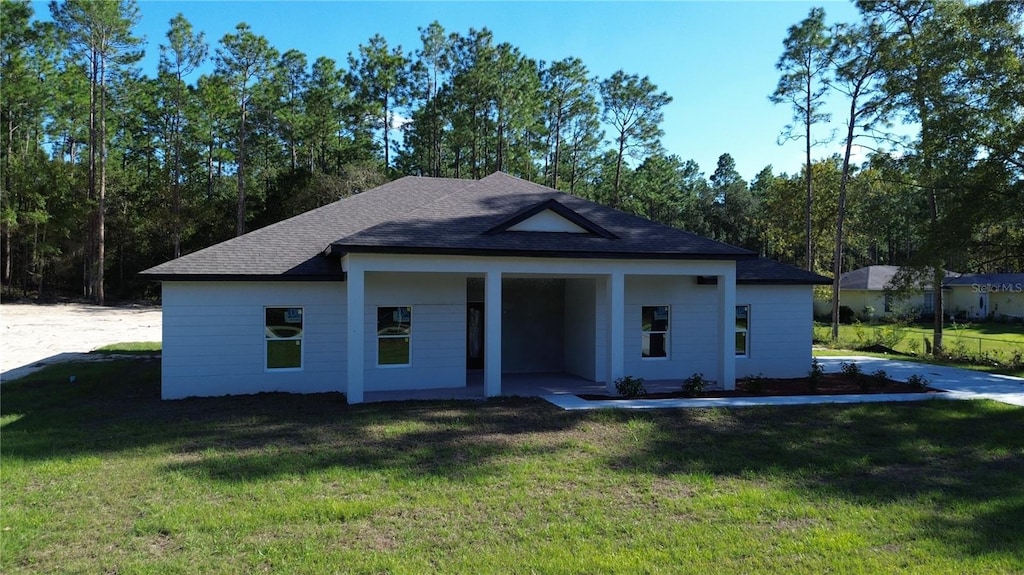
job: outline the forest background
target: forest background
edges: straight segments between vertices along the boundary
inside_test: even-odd
[[[777,52],[776,83],[760,96],[793,113],[791,123],[778,125],[778,139],[799,141],[799,167],[788,173],[767,165],[748,180],[740,175],[733,155],[722,153],[708,169],[667,149],[663,141],[666,105],[688,94],[668,94],[647,76],[621,69],[598,77],[579,56],[543,62],[483,27],[452,32],[437,21],[423,23],[416,46],[402,47],[378,33],[338,58],[278,47],[245,23],[207,38],[181,13],[167,23],[166,36],[145,41],[136,34],[141,9],[133,0],[52,2],[44,19],[34,12],[39,3],[2,0],[0,83],[0,253],[4,297],[66,295],[103,300],[156,296],[157,287],[135,277],[140,270],[406,175],[479,178],[498,170],[829,275],[875,263],[965,272],[1024,271],[1024,5],[1020,2],[859,1],[848,20],[831,24],[820,7],[792,24]],[[147,73],[141,64],[144,53],[159,53],[157,69]],[[716,87],[692,78],[702,93],[714,95]]]

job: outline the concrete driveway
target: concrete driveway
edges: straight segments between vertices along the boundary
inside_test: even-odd
[[[162,317],[160,307],[135,305],[105,307],[85,304],[13,304],[0,304],[0,380],[7,381],[21,377],[48,364],[79,358],[82,354],[112,343],[161,340]]]

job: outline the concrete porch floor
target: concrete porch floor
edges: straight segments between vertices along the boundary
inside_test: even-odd
[[[502,374],[502,397],[541,397],[549,395],[608,394],[604,383],[597,383],[568,373],[541,373],[537,374]],[[484,399],[483,370],[468,370],[467,375],[467,383],[465,387],[433,389],[365,392],[364,402],[375,402],[417,400]],[[682,384],[681,380],[644,381],[645,388],[652,393],[678,390]]]

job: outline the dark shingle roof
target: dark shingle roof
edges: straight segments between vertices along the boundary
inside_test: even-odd
[[[443,253],[578,257],[618,257],[686,259],[734,259],[754,257],[752,252],[622,212],[499,172],[407,213],[332,242],[332,252]],[[608,238],[595,234],[570,234],[554,232],[506,232],[491,234],[486,233],[520,213],[548,200],[554,200],[617,237]]]
[[[439,178],[407,177],[307,212],[151,268],[141,273],[154,279],[224,279],[230,277],[241,279],[283,279],[340,278],[341,270],[337,263],[321,255],[332,241],[400,215],[472,183],[467,180]]]
[[[947,281],[945,285],[979,285],[983,285],[988,287],[1015,286],[1015,290],[1020,288],[1016,286],[1024,286],[1024,273],[993,273],[989,274],[966,274],[954,279]]]
[[[150,279],[338,279],[342,276],[336,257],[347,252],[512,255],[544,257],[593,257],[739,260],[738,281],[745,283],[827,283],[827,278],[757,257],[752,252],[628,214],[499,172],[480,180],[406,177],[143,271]],[[507,231],[507,224],[542,205],[572,217],[592,234]]]
[[[830,278],[799,268],[764,258],[760,258],[753,260],[737,260],[737,284],[792,285],[821,285],[833,283]]]

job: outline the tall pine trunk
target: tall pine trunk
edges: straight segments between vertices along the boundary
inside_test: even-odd
[[[106,112],[105,108],[106,102],[105,59],[101,59],[99,92],[100,98],[99,113],[100,117],[99,158],[99,182],[97,216],[97,228],[96,275],[95,300],[100,305],[104,305],[105,301],[104,281],[105,277],[105,219],[106,199],[105,195],[106,189]]]
[[[808,73],[806,92],[807,96],[805,112],[805,164],[806,168],[805,179],[806,192],[805,209],[805,252],[806,258],[805,267],[806,271],[813,271],[812,221],[813,189],[813,177],[811,159],[812,147],[811,136],[812,108],[811,75]]]
[[[838,198],[835,246],[833,264],[832,324],[832,341],[837,341],[839,337],[840,302],[840,278],[842,271],[843,237],[843,229],[846,206],[846,194],[850,169],[850,160],[856,124],[856,98],[852,98],[851,102],[842,173]]]
[[[237,178],[238,194],[236,220],[236,235],[241,237],[245,232],[245,178],[246,124],[246,112],[245,97],[243,93],[242,97],[240,130],[238,148],[239,148]]]

